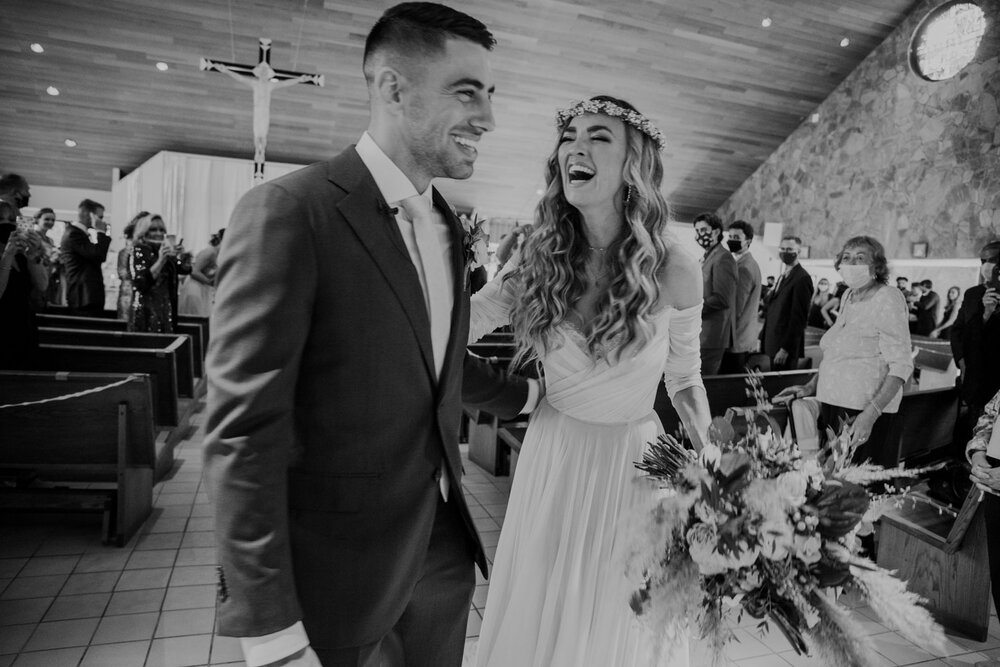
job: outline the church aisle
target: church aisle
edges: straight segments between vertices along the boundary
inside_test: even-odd
[[[101,545],[99,519],[48,520],[42,514],[0,523],[0,667],[195,667],[243,664],[237,640],[215,636],[215,555],[213,533],[213,509],[201,484],[203,411],[192,420],[199,430],[177,447],[175,470],[154,489],[154,513],[135,539],[122,549]],[[974,665],[977,661],[1000,657],[1000,624],[992,617],[989,642],[981,644],[950,636],[946,658],[930,655],[869,618],[865,609],[855,609],[854,615],[875,637],[878,665]],[[510,490],[510,480],[487,474],[466,459],[465,494],[491,560],[500,534]],[[815,666],[819,662],[795,656],[778,632],[761,637],[751,622],[736,630],[741,641],[728,649],[728,658],[741,667]],[[478,577],[467,629],[468,653],[473,653],[488,590],[487,582]],[[693,658],[692,665],[708,664],[706,659]]]

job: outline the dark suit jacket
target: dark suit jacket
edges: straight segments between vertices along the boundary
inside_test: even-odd
[[[702,325],[700,341],[701,348],[730,348],[733,344],[735,328],[735,309],[737,297],[738,271],[735,260],[730,252],[720,243],[713,247],[704,258],[702,265],[704,299],[702,313]]]
[[[451,335],[440,379],[435,379],[429,318],[419,280],[395,221],[353,146],[329,162],[315,164],[252,189],[236,206],[221,250],[208,365],[206,477],[216,508],[216,536],[224,579],[219,610],[220,629],[225,635],[258,636],[281,630],[302,619],[314,647],[334,648],[367,644],[386,634],[403,612],[426,554],[440,493],[437,479],[443,471],[451,480],[451,498],[465,521],[470,558],[486,573],[486,559],[461,491],[462,465],[457,441],[464,385],[468,402],[509,418],[520,410],[528,396],[525,383],[506,383],[466,357],[470,295],[464,290],[462,229],[445,201],[435,192],[435,205],[452,227],[452,265],[455,288]]]
[[[87,234],[75,226],[69,225],[63,235],[60,246],[60,256],[66,288],[67,305],[72,308],[82,308],[99,304],[103,307],[105,300],[104,285],[101,266],[106,259],[111,240],[107,234],[98,233],[96,244],[91,242]]]
[[[760,268],[751,253],[745,253],[736,260],[738,272],[738,283],[735,304],[733,311],[735,319],[734,326],[734,341],[732,351],[738,353],[753,352],[758,338],[758,314],[760,303],[760,293],[762,289]]]
[[[780,349],[786,349],[792,362],[804,356],[804,336],[813,289],[811,277],[802,266],[797,264],[786,273],[770,296],[765,318],[762,349],[764,353],[773,358]]]
[[[965,360],[966,372],[961,383],[961,395],[966,402],[981,409],[1000,388],[1000,311],[995,311],[988,321],[983,322],[984,307],[981,300],[987,289],[983,284],[970,288],[965,292],[957,318],[950,330],[950,341],[955,362]]]

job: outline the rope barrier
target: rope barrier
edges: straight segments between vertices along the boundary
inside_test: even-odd
[[[11,404],[0,405],[0,409],[23,407],[43,404],[51,402],[69,400],[87,395],[102,392],[128,383],[138,378],[134,374],[122,380],[106,385],[89,389],[74,393],[50,398]]]

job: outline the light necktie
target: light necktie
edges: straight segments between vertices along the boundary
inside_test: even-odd
[[[412,224],[425,282],[425,302],[431,326],[431,336],[434,361],[437,377],[441,372],[445,354],[450,335],[450,326],[451,314],[449,305],[447,281],[441,248],[434,226],[431,205],[427,198],[417,195],[398,202],[405,216]]]
[[[399,201],[398,204],[404,215],[412,224],[421,267],[424,279],[424,295],[431,326],[432,349],[436,374],[439,379],[450,334],[450,326],[451,314],[449,305],[447,281],[441,247],[435,232],[431,204],[425,197],[417,195]],[[445,462],[442,461],[438,483],[443,500],[447,502],[449,496],[450,484]]]

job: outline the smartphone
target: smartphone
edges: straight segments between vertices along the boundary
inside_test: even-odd
[[[994,263],[993,269],[990,277],[985,284],[987,288],[989,288],[1000,291],[1000,262]]]
[[[165,234],[165,242],[168,247],[172,247],[176,246],[176,234]]]

